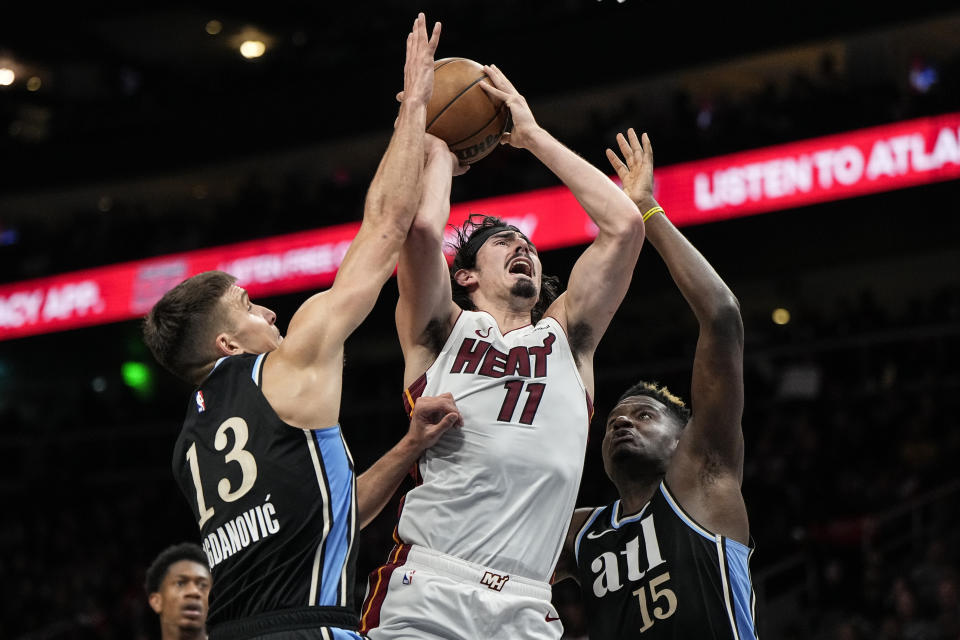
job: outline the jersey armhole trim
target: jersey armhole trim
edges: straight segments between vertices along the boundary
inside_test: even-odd
[[[715,541],[719,541],[722,537],[709,531],[698,523],[683,509],[672,495],[664,480],[660,485],[659,489],[669,505],[679,518],[690,528],[705,538]]]
[[[416,401],[423,393],[427,384],[427,374],[424,373],[408,387],[403,389],[403,405],[408,418],[412,418],[413,411]]]
[[[716,541],[724,540],[725,544],[732,547],[740,552],[750,554],[754,548],[753,537],[750,538],[750,544],[745,544],[739,541],[720,534],[711,532],[694,520],[675,499],[664,481],[661,484],[662,492],[668,503],[677,515],[692,529],[704,537]]]
[[[579,550],[581,542],[583,536],[600,514],[605,507],[601,506],[596,508],[587,519],[580,529],[575,539],[574,552],[575,563],[579,565]]]
[[[566,348],[570,355],[577,381],[584,391],[589,405],[589,424],[592,420],[593,415],[594,401],[582,378],[577,356],[573,351],[567,332],[563,325],[555,316],[549,315],[544,315],[538,323],[547,320],[553,321],[556,325],[558,330],[562,335]]]

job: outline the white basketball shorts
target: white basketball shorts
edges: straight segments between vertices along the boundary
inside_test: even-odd
[[[391,558],[395,561],[372,573],[362,611],[361,630],[372,640],[448,640],[507,639],[559,640],[564,632],[558,613],[551,603],[552,591],[548,584],[504,573],[414,545],[402,548]]]

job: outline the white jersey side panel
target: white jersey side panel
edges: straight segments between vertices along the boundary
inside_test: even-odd
[[[462,427],[449,430],[418,462],[422,482],[405,496],[398,527],[399,539],[472,562],[539,581],[549,582],[564,539],[579,489],[588,434],[590,403],[564,332],[556,319],[548,318],[502,335],[493,317],[486,312],[462,312],[436,361],[411,389],[414,397],[451,392],[465,421]]]

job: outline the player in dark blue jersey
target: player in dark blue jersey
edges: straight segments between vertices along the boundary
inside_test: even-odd
[[[367,193],[362,223],[342,262],[332,287],[307,299],[291,318],[285,338],[279,333],[274,312],[253,303],[231,275],[216,271],[195,275],[165,294],[144,320],[144,339],[159,362],[181,378],[195,385],[173,459],[174,475],[195,513],[214,578],[209,619],[211,639],[354,638],[357,620],[352,601],[355,534],[380,511],[417,457],[460,418],[450,396],[419,401],[406,437],[358,479],[339,426],[344,342],[372,309],[383,285],[392,273],[416,210],[423,162],[427,104],[432,94],[435,52],[441,28],[438,22],[429,36],[424,15],[419,14],[407,39],[403,100],[392,137]]]
[[[700,329],[693,365],[690,409],[664,387],[642,381],[626,391],[607,417],[602,452],[605,469],[621,496],[611,505],[575,510],[556,577],[575,576],[580,584],[591,639],[747,639],[756,637],[753,596],[748,563],[752,550],[747,513],[741,490],[744,449],[741,422],[743,403],[743,329],[738,300],[707,261],[671,223],[653,197],[652,163],[642,162],[642,147],[633,130],[617,137],[623,160],[609,148],[606,153],[627,192],[645,215],[646,235],[664,260],[671,275],[696,316]]]
[[[451,395],[418,398],[406,437],[359,478],[355,478],[353,462],[339,424],[315,429],[297,428],[281,420],[264,393],[265,366],[277,352],[225,356],[194,391],[188,403],[184,425],[173,450],[173,472],[199,523],[204,551],[215,579],[209,618],[212,638],[265,638],[267,632],[303,630],[304,635],[283,638],[318,637],[320,626],[346,631],[357,627],[356,607],[353,600],[357,531],[373,518],[418,456],[459,418]]]

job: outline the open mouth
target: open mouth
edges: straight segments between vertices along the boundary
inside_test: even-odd
[[[512,274],[521,274],[532,278],[533,272],[533,267],[531,262],[525,258],[516,258],[508,265],[508,272]]]

